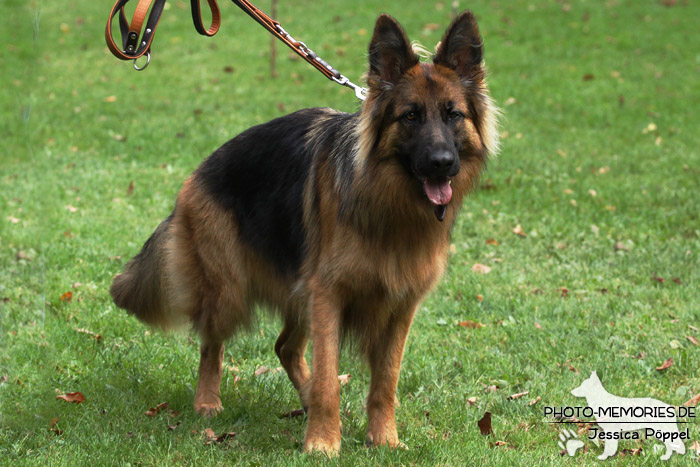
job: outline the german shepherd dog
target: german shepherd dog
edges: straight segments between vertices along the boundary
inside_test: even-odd
[[[215,151],[184,183],[172,214],[160,224],[137,256],[115,277],[110,292],[116,304],[150,325],[166,328],[189,323],[201,336],[201,358],[194,407],[206,417],[222,411],[220,388],[225,340],[250,324],[256,303],[279,313],[284,324],[274,349],[309,414],[303,450],[338,454],[341,442],[338,369],[339,347],[344,335],[351,334],[369,363],[372,377],[366,404],[369,419],[367,440],[370,445],[400,446],[395,423],[395,394],[405,342],[416,308],[444,271],[452,226],[465,194],[472,188],[488,157],[497,150],[496,111],[486,86],[482,55],[482,42],[473,13],[465,11],[449,26],[430,63],[421,62],[399,24],[387,14],[378,17],[369,48],[368,96],[358,113],[348,114],[325,108],[305,109],[248,129]],[[312,372],[306,362],[305,352],[308,340],[313,339]]]

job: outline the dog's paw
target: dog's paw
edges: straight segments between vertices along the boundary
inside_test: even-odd
[[[217,415],[223,411],[223,406],[220,401],[217,403],[203,403],[195,404],[195,409],[197,413],[201,416],[208,418],[213,417]]]
[[[339,455],[340,449],[340,440],[334,441],[328,441],[323,439],[317,438],[311,438],[305,440],[304,445],[304,453],[322,453],[329,457],[334,457]]]

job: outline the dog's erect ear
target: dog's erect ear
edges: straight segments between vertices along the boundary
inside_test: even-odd
[[[475,18],[471,11],[466,11],[459,15],[447,29],[432,61],[437,65],[442,65],[454,69],[459,77],[477,82],[483,80],[484,74],[481,64],[483,56],[483,44]]]
[[[410,43],[399,23],[390,16],[383,14],[377,20],[369,48],[369,82],[378,79],[387,83],[395,84],[408,69],[419,63],[419,58],[412,50]]]

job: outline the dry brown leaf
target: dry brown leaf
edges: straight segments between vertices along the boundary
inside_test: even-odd
[[[476,405],[478,398],[474,396],[469,398],[468,397],[467,401],[469,405]]]
[[[349,383],[350,379],[351,376],[348,374],[338,375],[339,384],[342,386],[346,385]]]
[[[59,420],[57,417],[55,417],[51,419],[49,423],[49,427],[50,431],[51,431],[57,435],[60,436],[63,434],[63,430],[60,429],[56,427],[57,424]]]
[[[662,363],[663,364],[655,369],[658,371],[662,371],[667,369],[673,365],[673,359],[672,357]]]
[[[20,222],[20,219],[14,217],[14,216],[10,216],[7,218],[11,223],[16,224]]]
[[[659,276],[655,274],[651,278],[651,279],[660,283],[665,283],[665,279],[664,278]]]
[[[217,436],[214,431],[210,428],[206,428],[202,433],[203,433],[206,439],[205,444],[220,443],[226,440],[235,436],[237,434],[234,432],[228,432]]]
[[[20,250],[16,253],[15,258],[15,259],[19,261],[20,260],[31,261],[32,259],[30,256],[23,251]]]
[[[561,297],[568,297],[569,291],[567,288],[563,287],[562,286],[559,290],[561,295]]]
[[[134,189],[134,184],[133,179],[132,182],[131,180],[127,189],[126,195],[129,196],[133,193]]]
[[[71,392],[73,393],[68,393],[56,396],[56,399],[64,400],[68,402],[77,403],[81,403],[85,401],[85,398],[83,394],[79,392]]]
[[[261,366],[255,370],[254,374],[256,377],[261,375],[271,370],[265,366]]]
[[[488,411],[486,411],[481,419],[477,423],[479,428],[482,435],[487,436],[493,434],[491,419],[491,413]]]
[[[487,274],[491,272],[491,267],[488,266],[483,264],[478,263],[474,263],[474,264],[471,269],[473,272],[481,274]]]
[[[696,332],[700,331],[698,328],[692,325],[688,324],[688,327],[692,330]]]
[[[458,323],[459,326],[467,328],[472,328],[476,329],[480,328],[484,326],[482,323],[470,320],[465,320],[467,321],[462,321]]]
[[[482,302],[484,299],[483,295],[479,294],[476,297],[479,302]]]
[[[63,302],[71,302],[72,300],[72,293],[73,292],[69,291],[67,292],[66,292],[60,296],[60,300]]]
[[[540,402],[542,398],[539,396],[533,400],[528,403],[529,407],[530,406],[536,405],[539,401]]]
[[[78,211],[78,208],[75,207],[69,204],[70,205],[66,205],[65,207],[69,212],[74,213]]]
[[[695,451],[696,454],[700,455],[700,444],[697,440],[693,440],[695,441],[691,444],[690,449],[691,451]]]
[[[542,329],[542,327],[538,322],[534,322],[534,327],[537,329]]]
[[[698,394],[697,394],[690,399],[684,403],[684,405],[689,407],[692,406],[697,406],[700,401],[700,393]]]
[[[500,245],[498,244],[500,243],[496,240],[492,238],[490,238],[486,240],[486,244],[496,246]]]
[[[97,341],[101,341],[102,337],[100,334],[97,334],[93,332],[83,328],[75,329],[75,331],[79,333],[85,334],[97,340]]]
[[[512,232],[517,235],[523,237],[527,237],[527,235],[523,230],[520,224],[518,224],[513,230]]]
[[[673,282],[677,284],[682,285],[683,283],[680,278],[676,277],[672,279]]]
[[[113,95],[109,96],[108,96],[103,100],[106,102],[110,103],[115,102],[117,101],[117,97]]]
[[[164,410],[168,408],[169,404],[168,402],[164,402],[159,404],[155,407],[153,407],[146,411],[145,414],[146,415],[150,417],[153,417]]]
[[[513,394],[509,396],[508,397],[509,400],[515,400],[520,398],[524,396],[529,394],[529,390],[525,392]]]
[[[305,412],[303,408],[301,409],[296,409],[289,412],[284,413],[280,416],[283,418],[293,418],[302,416],[306,413]]]
[[[696,346],[700,345],[698,339],[693,336],[686,336],[687,339]]]

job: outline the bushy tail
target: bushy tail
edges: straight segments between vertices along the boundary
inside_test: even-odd
[[[110,289],[110,293],[116,305],[121,308],[126,309],[128,313],[133,314],[140,320],[148,324],[167,329],[169,318],[168,307],[163,286],[163,277],[164,245],[167,238],[167,232],[172,216],[162,222],[144,245],[140,253],[132,259],[125,267],[123,272],[115,276]]]

